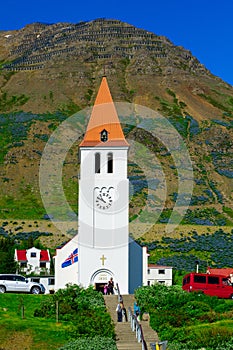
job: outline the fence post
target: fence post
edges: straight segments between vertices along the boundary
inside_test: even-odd
[[[59,304],[57,299],[56,304],[56,323],[60,322],[59,321]]]

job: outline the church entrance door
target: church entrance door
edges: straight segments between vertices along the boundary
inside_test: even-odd
[[[113,274],[110,270],[106,269],[99,269],[93,274],[90,281],[92,285],[94,285],[96,290],[104,293],[104,285],[108,284],[108,282],[112,276],[114,280],[114,276]]]
[[[96,291],[102,292],[104,295],[104,287],[105,283],[95,283],[95,287]]]

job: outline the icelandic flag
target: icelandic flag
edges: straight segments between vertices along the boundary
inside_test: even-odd
[[[73,264],[76,262],[78,262],[78,248],[76,248],[68,257],[61,265],[62,268],[64,268]]]

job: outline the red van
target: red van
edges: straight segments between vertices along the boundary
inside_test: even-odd
[[[184,276],[182,285],[182,289],[188,292],[195,291],[201,291],[205,294],[212,296],[216,296],[220,298],[228,298],[233,299],[233,287],[229,280],[227,276],[213,274],[201,273],[197,273],[193,272]]]

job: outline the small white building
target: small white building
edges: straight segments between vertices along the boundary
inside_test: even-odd
[[[46,274],[46,275],[50,273],[50,264],[51,260],[50,255],[48,249],[47,250],[43,250],[33,247],[32,248],[25,250],[21,250],[15,249],[15,261],[16,261],[18,265],[17,269],[17,273],[23,273],[27,275],[32,273],[37,275],[42,274]]]
[[[164,284],[168,286],[171,286],[172,284],[172,267],[170,266],[165,266],[152,264],[148,264],[147,275],[147,285],[149,286],[153,284],[158,283]]]
[[[44,285],[45,289],[45,294],[50,294],[54,293],[55,281],[55,277],[53,276],[32,276],[34,277],[29,277],[29,279],[30,281],[40,283]]]

